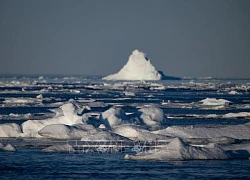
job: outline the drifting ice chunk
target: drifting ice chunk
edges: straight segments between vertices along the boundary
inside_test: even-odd
[[[16,148],[10,144],[7,144],[5,147],[1,142],[0,145],[0,150],[12,152],[16,151]]]
[[[114,74],[108,76],[103,78],[105,80],[159,80],[164,79],[167,77],[161,72],[156,70],[144,53],[137,50],[134,50],[130,56],[128,61],[127,63],[118,73]],[[171,79],[177,79],[179,78],[169,77]]]
[[[224,99],[209,98],[205,98],[207,99],[204,99],[200,101],[203,105],[212,106],[217,106],[226,105],[232,102],[229,101]]]
[[[36,96],[36,98],[41,99],[43,99],[43,95],[41,94],[40,94]]]
[[[231,95],[236,95],[240,94],[240,93],[234,90],[231,91],[227,93]]]
[[[73,152],[75,151],[73,147],[70,145],[66,144],[64,145],[57,145],[51,146],[47,148],[43,149],[43,151],[48,152]]]
[[[125,155],[125,159],[138,160],[169,160],[173,161],[186,160],[211,159],[229,159],[230,157],[226,154],[224,150],[223,150],[217,145],[210,145],[204,148],[191,146],[185,143],[182,139],[178,138],[173,139],[170,143],[159,149],[153,150],[143,153],[139,153],[135,155]]]

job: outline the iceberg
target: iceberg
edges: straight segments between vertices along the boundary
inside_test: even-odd
[[[157,71],[155,67],[151,64],[150,59],[147,58],[146,54],[138,50],[134,50],[130,56],[128,61],[124,66],[119,72],[115,74],[109,75],[103,78],[105,80],[160,80],[167,79],[176,80],[181,78],[166,76],[161,71]]]

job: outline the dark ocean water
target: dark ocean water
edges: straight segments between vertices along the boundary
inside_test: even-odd
[[[186,179],[250,179],[250,160],[228,160],[220,161],[218,160],[202,161],[161,162],[157,161],[130,161],[124,160],[124,153],[77,153],[73,154],[63,153],[51,153],[43,152],[37,149],[18,148],[18,152],[13,153],[9,152],[0,152],[1,161],[0,164],[0,179],[108,179]]]

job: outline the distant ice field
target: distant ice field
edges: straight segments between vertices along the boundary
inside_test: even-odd
[[[241,123],[248,120],[239,120],[235,118],[232,120],[221,117],[211,118],[205,116],[212,114],[221,115],[229,113],[250,112],[250,95],[249,90],[250,84],[250,80],[210,79],[187,79],[178,81],[149,81],[145,82],[137,81],[106,81],[101,79],[101,77],[91,77],[71,76],[67,77],[59,76],[50,76],[46,77],[40,76],[21,76],[11,77],[2,75],[0,79],[0,113],[1,123],[13,120],[38,119],[45,118],[52,115],[50,109],[58,108],[62,104],[71,99],[77,100],[80,104],[87,105],[90,101],[106,103],[106,107],[92,107],[90,112],[102,112],[114,105],[121,105],[126,112],[131,113],[135,112],[137,107],[142,105],[153,104],[161,107],[166,116],[175,118],[168,120],[169,124],[196,124],[207,123],[211,124]],[[205,107],[200,105],[199,101],[206,98],[210,98],[225,99],[231,101],[232,105],[217,109],[213,107]],[[35,98],[42,93],[43,99]],[[230,94],[230,92],[236,90],[237,94]]]
[[[143,178],[150,179],[175,178],[179,179],[222,178],[228,179],[232,178],[245,179],[249,177],[250,137],[250,80],[246,79],[182,78],[182,80],[140,81],[116,81],[102,80],[102,77],[80,76],[12,76],[0,75],[0,170],[2,174],[1,179],[20,178],[24,179],[31,178],[64,178],[125,179]],[[124,143],[122,147],[118,142]],[[107,149],[112,147],[112,152]]]

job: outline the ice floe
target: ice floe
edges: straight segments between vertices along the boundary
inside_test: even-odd
[[[5,151],[13,152],[17,151],[15,147],[14,146],[10,144],[4,145],[1,143],[0,144],[0,150]]]
[[[42,128],[48,125],[55,124],[60,124],[71,125],[82,122],[82,117],[77,114],[78,110],[76,106],[74,104],[70,103],[66,103],[60,107],[55,116],[49,119],[41,120],[29,120],[23,123],[22,126],[23,133],[25,137],[40,137],[40,135],[38,133]]]
[[[70,126],[61,124],[52,124],[54,125],[49,125],[40,130],[38,133],[43,137],[55,139],[75,140],[90,141],[101,141],[105,140],[106,141],[113,141],[126,140],[128,141],[129,139],[113,133],[112,132],[99,129],[95,129],[92,125],[84,124],[78,124]]]
[[[250,139],[250,123],[245,123],[247,124],[233,125],[228,125],[208,126],[171,126],[161,130],[155,131],[153,131],[153,133],[175,137],[186,138],[211,138],[228,137],[236,139]]]
[[[241,112],[237,113],[229,113],[222,116],[225,118],[250,118],[250,112]]]
[[[102,120],[104,125],[106,125],[108,127],[113,127],[119,125],[123,123],[123,121],[127,119],[125,112],[120,108],[116,107],[113,107],[104,112],[100,115],[100,120]]]
[[[0,124],[0,137],[21,137],[22,135],[22,133],[19,125],[14,123],[8,123],[4,124]]]
[[[48,125],[41,129],[38,133],[40,135],[47,138],[60,139],[77,139],[79,140],[84,136],[88,135],[88,132],[92,130],[96,131],[92,125],[82,124],[72,125],[72,126],[61,124],[50,124],[52,125]]]
[[[5,100],[3,102],[7,104],[9,103],[16,104],[25,104],[30,103],[28,104],[38,103],[42,103],[42,99],[38,98],[5,98]]]
[[[156,134],[151,133],[150,131],[141,126],[136,125],[132,125],[126,124],[128,125],[121,125],[116,127],[112,129],[112,133],[113,132],[120,135],[128,138],[132,140],[139,141],[148,141],[165,140],[169,140],[169,137],[164,135]]]
[[[163,123],[165,119],[164,114],[162,109],[154,106],[144,107],[140,109],[139,108],[139,113],[141,113],[141,115],[139,116],[146,125],[154,127],[159,127],[161,123]]]
[[[56,145],[50,146],[42,150],[45,152],[69,152],[67,153],[75,152],[75,150],[71,145],[67,144],[63,145]]]
[[[209,98],[205,98],[207,99],[204,99],[200,101],[202,104],[202,105],[209,106],[222,106],[230,104],[231,102],[227,100],[223,99]]]
[[[230,159],[230,155],[229,155],[218,145],[214,144],[210,144],[205,147],[197,147],[191,146],[183,141],[183,140],[179,138],[175,138],[168,144],[161,148],[144,152],[137,153],[136,155],[125,155],[125,159],[132,160],[167,160],[171,161],[192,160],[205,160],[224,159]]]

